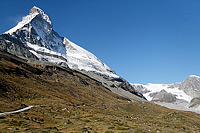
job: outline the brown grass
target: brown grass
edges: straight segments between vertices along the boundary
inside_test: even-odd
[[[14,62],[2,57],[0,60],[0,112],[15,110],[30,105],[46,105],[39,107],[35,107],[27,111],[16,114],[13,114],[5,116],[0,116],[0,131],[11,132],[17,131],[22,132],[85,132],[89,131],[98,132],[144,132],[200,132],[200,115],[195,113],[172,110],[147,102],[130,102],[112,93],[97,82],[82,74],[71,70],[49,65],[48,66],[40,65],[35,66],[18,60]],[[87,105],[85,106],[77,106],[79,105]],[[24,63],[26,65],[19,65]]]

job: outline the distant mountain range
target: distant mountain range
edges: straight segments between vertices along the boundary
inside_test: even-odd
[[[146,85],[136,84],[132,84],[132,85],[135,89],[141,93],[146,97],[148,101],[151,101],[158,104],[171,108],[185,110],[190,110],[198,112],[200,112],[200,99],[199,101],[200,95],[200,77],[193,75],[189,75],[182,83],[162,84],[152,84],[150,83]]]

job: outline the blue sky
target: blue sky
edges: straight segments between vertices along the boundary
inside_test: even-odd
[[[144,84],[149,83],[165,83],[182,82],[187,76],[192,75],[200,76],[200,7],[200,0],[125,0],[45,0],[0,0],[0,34],[15,26],[21,19],[21,17],[27,15],[30,9],[35,5],[42,9],[45,13],[49,15],[53,23],[54,29],[57,32],[62,36],[66,37],[80,46],[88,50],[97,56],[101,60],[114,70],[119,75],[132,83],[140,83]]]

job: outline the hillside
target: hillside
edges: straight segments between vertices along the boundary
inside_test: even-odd
[[[129,100],[129,99],[121,97],[113,93],[107,88],[106,88],[99,82],[77,71],[46,62],[38,61],[34,63],[30,64],[28,59],[23,59],[1,51],[0,54],[0,82],[1,86],[0,91],[0,112],[7,112],[23,108],[32,105],[36,105],[29,110],[15,114],[3,115],[0,116],[0,131],[12,132],[16,131],[21,132],[82,132],[90,131],[91,132],[125,132],[129,131],[132,132],[168,132],[200,132],[200,115],[195,113],[172,110],[147,102]]]

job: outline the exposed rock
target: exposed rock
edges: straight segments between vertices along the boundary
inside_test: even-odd
[[[0,49],[3,51],[5,51],[18,56],[29,58],[31,58],[35,60],[39,60],[38,59],[34,54],[30,52],[28,48],[20,41],[17,39],[13,37],[8,34],[4,34],[0,35]]]
[[[146,99],[141,93],[136,91],[134,87],[132,85],[122,78],[114,78],[94,72],[89,72],[82,70],[83,71],[79,71],[82,73],[97,81],[98,84],[102,84],[103,85],[109,90],[121,96],[129,99],[135,101],[135,100],[138,101],[146,101]]]
[[[165,91],[166,90],[162,90],[155,95],[154,96],[152,100],[154,103],[154,101],[156,102],[160,101],[158,102],[171,102],[169,103],[177,101],[176,100],[176,96],[172,94]]]
[[[200,97],[195,97],[197,98],[194,98],[190,101],[189,108],[195,108],[199,106],[200,106]]]
[[[132,86],[137,90],[135,91],[139,92],[143,94],[150,92],[147,88],[142,85],[140,85],[132,84]]]
[[[169,84],[168,88],[174,88],[182,86],[181,85],[181,83],[171,83],[173,84]]]
[[[200,97],[200,77],[192,75],[191,75],[185,79],[181,85],[180,88],[182,90],[187,94],[194,98],[196,97]]]
[[[150,93],[149,96],[152,97],[153,97],[159,93],[160,92],[156,92],[154,93]]]

